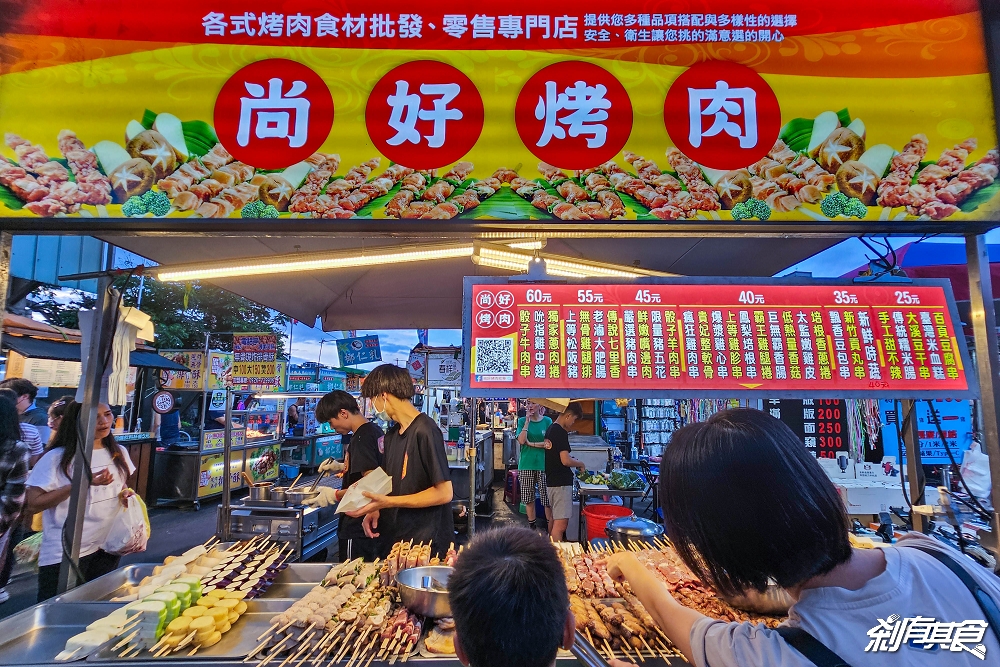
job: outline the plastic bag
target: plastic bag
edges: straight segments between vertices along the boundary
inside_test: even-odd
[[[977,442],[973,442],[969,449],[965,452],[960,469],[963,477],[971,492],[981,500],[988,500],[991,492],[991,480],[989,464],[989,457],[981,451],[981,445]]]
[[[42,539],[42,533],[38,532],[26,538],[16,545],[14,549],[15,563],[23,565],[32,565],[37,563]]]
[[[125,555],[145,551],[150,532],[150,526],[145,503],[134,493],[126,499],[114,520],[102,547],[105,552],[117,555]]]
[[[382,468],[377,468],[354,484],[350,486],[337,507],[336,513],[341,513],[359,510],[372,502],[372,500],[364,496],[362,492],[366,491],[378,495],[387,495],[392,489],[392,480]]]

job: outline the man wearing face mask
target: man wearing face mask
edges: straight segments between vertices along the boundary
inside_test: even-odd
[[[430,543],[432,555],[444,556],[454,538],[454,526],[451,505],[453,490],[441,431],[431,418],[417,410],[410,401],[414,393],[412,381],[407,370],[390,364],[384,364],[374,369],[365,379],[361,389],[362,396],[371,400],[380,419],[396,422],[384,436],[384,468],[392,480],[392,492],[387,496],[365,493],[373,502],[349,516],[364,517],[363,527],[369,538],[387,534],[389,538],[381,540],[385,546],[401,540]]]

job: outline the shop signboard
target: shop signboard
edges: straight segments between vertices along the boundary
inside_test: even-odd
[[[204,351],[186,350],[160,350],[159,354],[192,370],[184,372],[172,371],[162,371],[166,378],[162,385],[163,389],[188,390],[199,390],[204,389],[204,378],[206,371],[206,363]]]
[[[202,432],[202,452],[217,451],[222,451],[224,448],[224,429],[216,429]],[[235,449],[241,447],[245,444],[245,429],[231,429],[232,448]]]
[[[340,364],[344,366],[350,366],[381,361],[381,354],[378,335],[367,336],[341,339],[336,341]]]
[[[851,450],[846,405],[843,399],[766,399],[763,405],[764,410],[787,425],[802,441],[809,452],[820,458],[835,458],[838,452],[847,453]]]
[[[807,223],[812,228],[853,225],[883,231],[918,222],[958,231],[988,226],[1000,210],[995,123],[980,3],[975,0],[886,0],[860,7],[772,0],[752,4],[724,0],[704,6],[635,3],[612,7],[590,0],[550,9],[521,2],[490,10],[448,1],[425,6],[394,0],[374,6],[352,0],[328,6],[299,1],[273,6],[258,2],[183,3],[151,20],[143,3],[39,0],[5,15],[5,65],[0,76],[0,103],[8,136],[0,179],[0,215],[36,229],[38,216],[55,226],[67,215],[84,225],[126,216],[151,229],[193,217],[210,227],[217,218],[324,218],[528,221],[554,228],[565,222],[596,220],[712,228],[724,223]],[[258,188],[246,185],[257,173],[266,179]]]
[[[234,391],[252,391],[264,393],[274,393],[285,391],[286,386],[287,361],[277,361],[275,364],[277,384],[232,384],[231,378],[233,374],[233,353],[212,351],[209,355],[208,389],[224,389],[229,383]]]
[[[540,395],[608,398],[621,397],[871,398],[974,397],[977,392],[949,281],[917,280],[906,283],[848,283],[826,280],[766,279],[739,281],[731,279],[646,279],[625,283],[598,282],[526,284],[502,278],[466,278],[463,313],[465,354],[463,396],[531,396]]]
[[[231,382],[236,385],[274,386],[279,383],[276,366],[277,348],[277,335],[266,333],[240,333],[233,335],[233,361]]]
[[[6,377],[20,377],[28,379],[37,387],[75,387],[79,386],[81,371],[81,363],[77,361],[54,360],[26,357],[13,350],[8,350]]]
[[[254,483],[276,479],[278,475],[278,468],[280,460],[280,443],[274,443],[258,447],[254,447],[246,449],[246,471]]]
[[[961,463],[964,454],[972,444],[974,427],[971,404],[969,400],[938,397],[931,402],[947,444],[956,462]],[[931,408],[926,401],[915,401],[914,408],[917,426],[921,464],[945,465],[950,463],[932,414]],[[882,420],[881,439],[884,455],[893,456],[902,461],[906,459],[906,448],[901,446],[897,429],[902,429],[902,417],[899,402],[884,399],[879,405]]]
[[[429,354],[427,360],[427,387],[457,387],[461,385],[463,362],[460,349],[456,348],[454,352],[436,353]]]
[[[330,435],[316,438],[315,442],[316,452],[316,461],[322,461],[329,458],[342,459],[344,455],[341,435]]]
[[[216,454],[201,455],[200,460],[198,498],[203,498],[221,493],[223,488],[224,456],[220,453]],[[242,474],[244,463],[244,451],[232,452],[232,458],[230,462],[230,489],[237,489],[243,486]]]

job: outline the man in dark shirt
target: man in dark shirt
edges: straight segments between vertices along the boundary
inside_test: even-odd
[[[387,496],[365,493],[373,502],[350,515],[364,518],[365,533],[376,538],[383,531],[392,537],[384,542],[389,545],[400,540],[430,543],[432,555],[444,555],[454,539],[454,525],[451,507],[453,490],[441,431],[429,416],[418,411],[409,400],[414,394],[412,380],[407,370],[390,364],[384,364],[374,369],[365,379],[361,389],[363,396],[370,399],[381,419],[396,422],[384,437],[385,469],[392,479],[392,493]]]
[[[554,421],[545,434],[545,468],[548,498],[551,505],[553,520],[550,529],[550,537],[557,542],[562,540],[572,514],[573,467],[585,469],[585,464],[575,459],[570,455],[571,449],[568,439],[568,431],[582,415],[582,409],[578,403],[569,403],[564,412]]]
[[[20,422],[35,426],[43,443],[48,443],[51,435],[51,430],[48,426],[48,415],[46,410],[36,405],[35,401],[39,390],[31,381],[24,378],[10,378],[0,382],[0,388],[7,388],[13,390],[18,396],[16,406]]]
[[[311,505],[324,506],[341,500],[349,487],[383,464],[382,444],[383,432],[377,425],[370,422],[362,415],[356,399],[346,392],[337,390],[325,395],[317,405],[315,415],[319,423],[326,422],[338,433],[344,436],[351,434],[345,453],[345,470],[342,489],[319,487],[320,495],[306,503]],[[373,561],[381,555],[380,540],[365,535],[361,519],[342,514],[339,520],[338,533],[340,562],[345,562],[361,556],[367,561]],[[320,468],[320,472],[341,468],[324,463]]]

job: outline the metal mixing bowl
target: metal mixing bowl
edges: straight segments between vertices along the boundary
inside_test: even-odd
[[[396,574],[395,580],[398,585],[401,599],[405,607],[414,613],[432,618],[441,618],[451,616],[451,611],[447,592],[423,586],[424,577],[431,577],[446,587],[453,568],[446,566],[425,566],[402,570]]]

